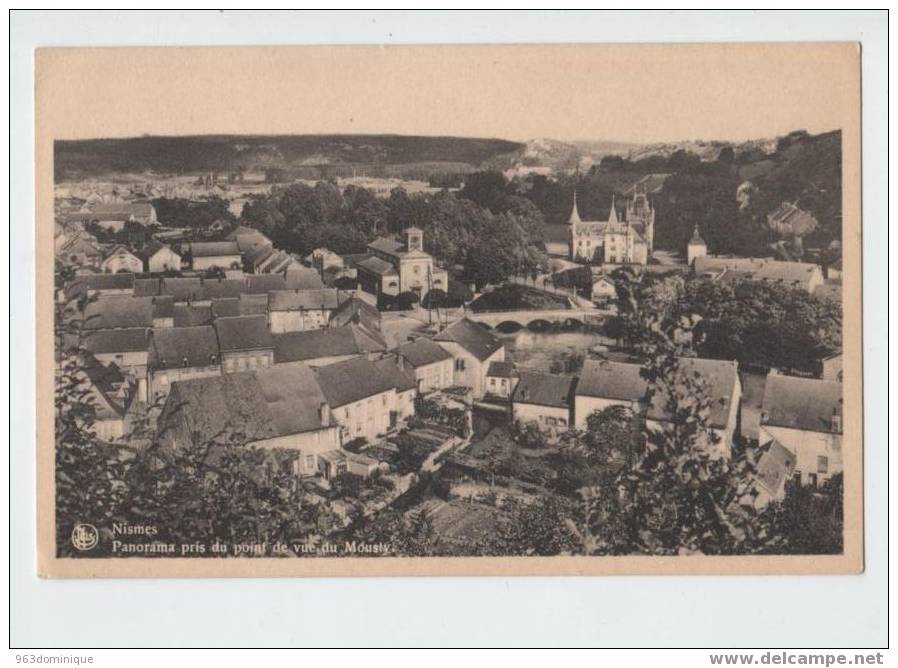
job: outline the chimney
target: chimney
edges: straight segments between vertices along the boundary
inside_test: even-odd
[[[831,431],[834,433],[841,433],[842,429],[842,421],[841,416],[837,408],[833,408],[831,419]]]
[[[320,424],[325,425],[329,424],[330,420],[330,410],[329,406],[325,401],[319,404],[318,412]]]
[[[404,370],[405,369],[404,364],[404,357],[400,354],[397,351],[396,358],[396,363],[398,367],[402,370]]]

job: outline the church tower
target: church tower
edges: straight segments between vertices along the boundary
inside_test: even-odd
[[[569,259],[574,260],[576,259],[576,244],[578,233],[578,226],[581,222],[577,205],[577,197],[576,184],[573,191],[573,200],[572,209],[568,221],[568,225],[570,226],[569,237]]]
[[[414,227],[410,227],[405,230],[406,244],[406,248],[408,252],[423,252],[423,232],[420,228]]]
[[[655,211],[651,202],[645,191],[637,189],[634,194],[633,198],[628,202],[627,209],[627,220],[636,223],[641,223],[648,250],[649,256],[653,251],[654,228],[655,216]]]
[[[695,259],[699,257],[705,257],[707,254],[707,246],[700,234],[698,225],[695,225],[692,237],[690,239],[687,245],[687,265],[692,266]]]

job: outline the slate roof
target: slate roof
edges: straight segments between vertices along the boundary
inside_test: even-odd
[[[219,348],[215,330],[211,325],[173,328],[156,328],[152,330],[149,359],[148,364],[152,369],[165,369],[187,367],[203,367],[219,363]]]
[[[84,309],[82,329],[111,329],[145,327],[152,327],[154,307],[152,297],[136,297],[129,295],[102,295],[92,301],[88,302]]]
[[[785,481],[791,477],[795,469],[796,459],[795,455],[775,439],[763,447],[764,451],[757,464],[757,479],[767,490],[771,495],[776,495],[782,487]]]
[[[156,296],[160,294],[161,286],[161,279],[157,278],[135,278],[133,285],[133,294],[138,297],[143,296]]]
[[[397,275],[397,272],[394,266],[378,257],[373,256],[356,263],[356,266],[372,273],[383,276],[390,275]]]
[[[436,335],[433,340],[439,342],[453,342],[458,344],[467,351],[483,362],[503,346],[501,341],[481,326],[467,318],[463,318]]]
[[[637,364],[600,360],[586,359],[584,363],[576,390],[577,396],[583,396],[626,401],[640,401],[644,398],[646,391],[646,382],[640,375],[641,366]]]
[[[523,403],[562,408],[568,408],[571,404],[575,381],[575,377],[527,371],[520,371],[519,379],[512,396],[512,403]]]
[[[417,368],[447,360],[452,359],[452,355],[439,345],[431,340],[426,338],[420,338],[415,341],[403,344],[397,347],[398,354],[402,356],[407,363],[413,367]]]
[[[761,425],[788,428],[814,432],[832,433],[832,417],[835,414],[842,417],[842,384],[836,381],[792,377],[776,374],[767,375],[762,406]]]
[[[285,435],[316,430],[336,424],[329,410],[324,416],[321,412],[321,406],[326,403],[326,398],[317,382],[314,372],[307,366],[301,363],[289,363],[256,371],[255,376],[275,428],[280,435]]]
[[[240,310],[240,299],[236,297],[231,298],[213,298],[211,302],[211,309],[214,317],[225,317],[241,315]]]
[[[207,297],[212,299],[229,297],[236,298],[245,291],[245,279],[207,278],[203,280],[203,284]]]
[[[193,257],[202,257],[239,256],[240,252],[236,242],[230,241],[214,241],[210,242],[193,242],[189,244],[189,249]]]
[[[364,325],[371,329],[379,331],[381,326],[381,313],[373,306],[356,297],[352,297],[341,303],[331,316],[329,323],[332,327],[337,327],[356,322]]]
[[[174,298],[168,295],[152,297],[153,303],[153,318],[173,318],[174,314]]]
[[[417,389],[417,382],[414,376],[409,370],[401,369],[392,358],[386,357],[375,362],[377,368],[394,386],[398,392],[405,392]]]
[[[808,263],[777,261],[772,260],[765,263],[754,275],[754,280],[761,280],[785,283],[791,285],[797,285],[807,289],[812,278],[820,270],[817,265]]]
[[[378,251],[393,255],[397,255],[400,253],[405,251],[405,244],[397,239],[388,237],[380,237],[368,244],[367,247]]]
[[[173,321],[173,326],[177,328],[205,325],[211,324],[213,319],[211,307],[182,304],[174,304],[172,313]]]
[[[261,274],[257,275],[250,275],[246,277],[246,294],[266,294],[271,291],[286,289],[286,280],[284,276],[280,274]]]
[[[218,335],[219,348],[223,352],[269,349],[273,349],[274,344],[272,336],[269,330],[267,319],[264,315],[252,315],[248,316],[224,317],[216,319],[214,326]]]
[[[72,299],[87,293],[88,291],[121,290],[134,290],[135,275],[131,273],[116,273],[114,274],[95,274],[87,276],[78,276],[69,283],[65,290],[65,294],[68,299]]]
[[[279,290],[269,292],[269,311],[278,311],[319,310],[319,309],[332,310],[338,306],[338,290],[325,288],[312,290]]]
[[[266,292],[261,294],[241,294],[238,300],[239,315],[250,315],[267,314],[268,304],[268,296]]]
[[[122,418],[127,412],[136,394],[129,387],[121,394],[119,388],[123,387],[127,381],[119,369],[114,363],[104,366],[91,353],[87,353],[82,356],[82,369],[90,382],[103,399],[103,404],[95,406],[95,413],[98,420]]]
[[[279,436],[275,422],[269,410],[261,389],[253,373],[235,373],[174,382],[167,400],[158,421],[157,431],[162,439],[175,438],[192,441],[198,444],[214,441],[228,441],[230,434],[242,434],[248,442]]]
[[[285,279],[284,288],[291,290],[312,290],[326,288],[317,271],[299,265],[294,262],[285,272]]]
[[[385,351],[385,345],[371,336],[365,329],[356,325],[350,325],[340,328],[322,329],[274,334],[275,363],[279,363],[351,355],[359,355]]]
[[[379,394],[394,389],[392,380],[382,373],[374,363],[364,358],[358,358],[332,364],[315,369],[315,373],[319,384],[331,408],[335,409]]]
[[[501,361],[495,361],[490,363],[486,375],[491,377],[510,378],[515,378],[518,374],[517,369],[515,364],[511,362]]]
[[[142,352],[148,349],[147,337],[148,329],[140,327],[136,328],[105,330],[92,330],[84,333],[82,337],[83,346],[89,351],[95,354],[119,354],[129,352]]]
[[[174,277],[162,279],[160,294],[173,296],[176,302],[197,301],[202,301],[208,299],[208,296],[200,278],[190,277]]]

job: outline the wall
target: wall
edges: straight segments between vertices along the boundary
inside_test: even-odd
[[[231,373],[257,369],[258,368],[266,368],[274,364],[274,357],[273,350],[269,349],[265,350],[241,351],[222,353],[222,368],[224,373]]]
[[[395,411],[399,420],[404,420],[414,415],[415,414],[414,401],[417,393],[415,389],[396,393]]]
[[[270,311],[270,324],[272,333],[280,333],[325,328],[330,319],[331,310],[314,309],[313,310]]]
[[[143,269],[143,264],[141,260],[135,256],[129,253],[118,253],[104,260],[102,267],[103,271],[107,273],[117,273],[121,271],[125,271],[131,273],[141,273]]]
[[[629,408],[631,407],[631,402],[627,400],[619,400],[576,395],[574,399],[574,423],[578,429],[585,429],[587,419],[594,411],[600,411],[612,406],[623,406]]]
[[[318,454],[340,448],[339,431],[337,427],[329,427],[318,430],[289,435],[258,441],[252,444],[264,449],[281,449],[297,451],[301,453],[295,470],[300,476],[315,475],[318,471]]]
[[[333,407],[333,415],[343,429],[343,442],[358,438],[365,438],[370,442],[375,441],[378,435],[386,433],[390,427],[390,412],[396,410],[396,393],[394,389],[390,390],[344,406]]]
[[[418,384],[418,391],[425,393],[438,389],[446,388],[453,384],[453,379],[454,359],[447,359],[420,367],[414,369],[415,378]]]
[[[842,435],[824,432],[812,432],[782,427],[776,427],[768,425],[762,425],[760,432],[760,442],[765,443],[774,438],[795,455],[796,459],[795,473],[801,472],[802,484],[809,484],[809,474],[817,474],[818,484],[843,470],[842,455]],[[818,473],[817,456],[826,456],[828,460],[827,473]]]
[[[164,397],[168,395],[172,383],[177,381],[221,375],[222,371],[219,364],[200,367],[182,367],[159,370],[152,370],[148,372],[147,393],[148,398]]]
[[[487,376],[485,380],[485,392],[497,396],[504,398],[509,398],[517,383],[518,378],[498,377]]]
[[[160,250],[148,260],[148,267],[150,272],[163,272],[170,269],[177,270],[181,270],[181,257],[168,248]]]
[[[566,431],[570,425],[570,412],[568,408],[553,407],[514,401],[512,407],[513,418],[523,423],[534,423],[542,430],[554,435]]]
[[[205,270],[214,267],[218,267],[222,269],[227,269],[235,265],[242,268],[242,262],[239,255],[233,255],[229,256],[194,257],[192,260],[192,270]]]
[[[491,356],[482,362],[459,345],[453,342],[438,341],[436,342],[454,357],[454,384],[470,388],[474,398],[482,398],[485,388],[485,375],[490,363],[494,361],[505,361],[505,350],[504,346],[500,348]]]

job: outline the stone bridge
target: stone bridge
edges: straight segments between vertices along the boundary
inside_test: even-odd
[[[610,310],[594,309],[553,309],[549,310],[525,310],[465,312],[464,317],[492,328],[499,328],[505,330],[524,328],[538,329],[554,324],[598,324],[614,313]]]

